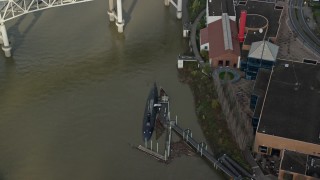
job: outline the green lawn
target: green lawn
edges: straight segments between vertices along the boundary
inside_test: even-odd
[[[221,80],[225,80],[225,78],[227,78],[229,80],[233,80],[234,78],[234,74],[230,72],[225,73],[227,72],[221,72],[219,73],[219,77]],[[225,77],[226,75],[226,73],[228,77]]]

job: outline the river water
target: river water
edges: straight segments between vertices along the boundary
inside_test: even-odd
[[[159,162],[132,147],[142,143],[141,131],[144,108],[148,92],[154,81],[165,88],[171,97],[171,114],[178,114],[180,126],[192,128],[195,139],[205,140],[196,119],[191,91],[187,85],[180,83],[177,77],[176,56],[184,50],[187,43],[182,37],[182,23],[176,20],[174,9],[165,7],[162,0],[124,0],[123,5],[126,24],[124,34],[118,34],[114,23],[109,23],[107,12],[107,1],[96,0],[92,2],[52,9],[28,15],[6,23],[10,41],[13,47],[13,57],[7,60],[1,52],[0,59],[0,180],[66,180],[149,179],[223,179],[205,161],[197,156],[183,156],[176,158],[168,165]]]

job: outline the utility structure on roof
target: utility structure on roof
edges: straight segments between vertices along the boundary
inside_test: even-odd
[[[244,42],[244,36],[246,21],[247,12],[244,10],[243,11],[242,9],[241,14],[239,22],[239,32],[238,36],[239,42]]]
[[[93,0],[2,0],[0,3],[0,33],[1,31],[0,38],[0,44],[2,44],[2,48],[4,52],[6,57],[10,57],[11,55],[11,48],[8,37],[7,32],[5,25],[5,22],[21,16],[27,14],[46,9],[63,6],[91,1]]]

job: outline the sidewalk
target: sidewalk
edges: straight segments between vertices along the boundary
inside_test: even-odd
[[[203,16],[205,14],[206,10],[205,9],[201,11],[195,20],[192,24],[191,34],[190,39],[192,47],[193,52],[196,58],[202,67],[204,65],[204,61],[200,55],[199,49],[198,49],[196,41],[196,32],[197,26],[200,20]]]
[[[272,180],[277,179],[276,177],[267,175],[264,175],[260,167],[256,162],[253,157],[250,151],[251,150],[246,149],[243,153],[244,156],[246,160],[250,165],[253,171],[254,177],[257,180]]]

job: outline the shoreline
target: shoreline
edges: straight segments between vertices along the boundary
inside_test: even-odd
[[[224,154],[228,154],[233,159],[248,171],[252,172],[249,164],[244,155],[246,153],[239,148],[228,127],[226,117],[221,109],[217,94],[214,86],[213,79],[202,73],[201,68],[206,69],[206,64],[200,55],[197,45],[197,40],[196,38],[199,24],[205,12],[206,0],[187,0],[182,8],[186,11],[184,21],[188,21],[193,23],[192,25],[191,36],[187,39],[191,42],[192,51],[191,53],[195,55],[198,61],[195,63],[188,63],[188,65],[182,69],[178,69],[178,73],[179,81],[188,84],[189,88],[191,89],[194,101],[195,112],[197,117],[197,122],[200,126],[205,138],[213,152],[216,159]],[[199,2],[198,8],[193,7],[195,1]],[[198,66],[200,63],[200,69]],[[186,52],[188,52],[187,48]]]
[[[188,84],[192,92],[194,100],[195,111],[197,116],[197,120],[208,144],[212,150],[215,158],[218,158],[224,154],[227,154],[240,164],[243,167],[250,172],[251,170],[250,166],[243,156],[243,151],[241,151],[231,134],[228,127],[226,122],[225,117],[219,103],[217,94],[215,90],[214,85],[211,78],[202,73],[200,68],[197,67],[197,63],[190,63],[183,69],[179,69],[178,74],[180,82]]]

